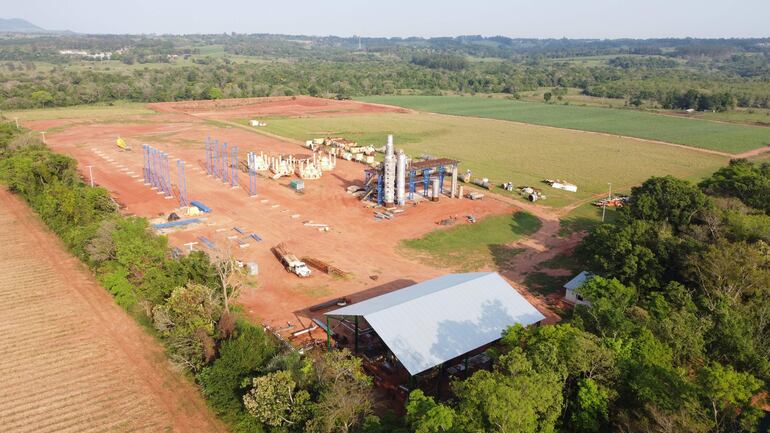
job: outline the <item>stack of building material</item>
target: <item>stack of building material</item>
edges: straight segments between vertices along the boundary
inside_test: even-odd
[[[342,277],[349,277],[350,273],[342,270],[327,263],[319,259],[308,257],[303,257],[302,260],[307,264],[321,271],[331,275],[336,275]]]
[[[322,171],[332,171],[336,166],[336,155],[330,154],[319,154],[318,158],[318,162]]]
[[[248,155],[248,168],[255,171],[260,172],[269,171],[268,157],[261,152],[258,155],[254,152],[250,152]]]
[[[319,164],[312,161],[304,160],[298,163],[296,173],[300,178],[305,179],[319,179],[322,175],[322,170]]]
[[[283,176],[288,176],[292,175],[294,171],[293,164],[293,156],[289,155],[289,157],[285,159],[281,156],[270,158],[270,171],[274,174],[273,179],[277,179]]]

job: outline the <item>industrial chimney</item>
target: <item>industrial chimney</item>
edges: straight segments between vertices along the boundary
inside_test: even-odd
[[[405,203],[405,190],[406,168],[406,156],[403,151],[404,150],[399,150],[397,155],[396,178],[396,200],[398,205],[403,206]]]
[[[396,167],[396,159],[394,154],[393,137],[392,135],[388,135],[385,154],[384,163],[384,202],[386,206],[393,206],[395,199]]]

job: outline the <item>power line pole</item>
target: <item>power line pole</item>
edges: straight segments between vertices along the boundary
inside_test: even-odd
[[[92,170],[92,166],[90,165],[88,166],[87,166],[89,170],[90,186],[93,187],[94,187],[94,184]]]
[[[610,183],[608,183],[609,187],[607,201],[606,200],[603,206],[602,217],[602,222],[606,221],[605,220],[606,208],[608,202],[611,198],[611,188],[612,184]]]

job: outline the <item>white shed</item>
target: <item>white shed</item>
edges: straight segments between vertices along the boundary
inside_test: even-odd
[[[591,304],[581,296],[579,292],[580,287],[587,281],[591,279],[593,275],[587,271],[583,271],[577,275],[564,285],[565,291],[565,301],[574,304],[589,305]]]

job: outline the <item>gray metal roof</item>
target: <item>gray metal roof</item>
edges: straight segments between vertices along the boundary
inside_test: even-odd
[[[525,326],[541,321],[545,317],[498,274],[478,273],[450,274],[341,308],[325,314],[329,316],[363,316],[412,376],[497,340],[507,327],[519,323]]]
[[[586,281],[592,277],[591,273],[587,271],[583,271],[580,273],[564,285],[565,288],[569,290],[574,290],[582,286]]]

